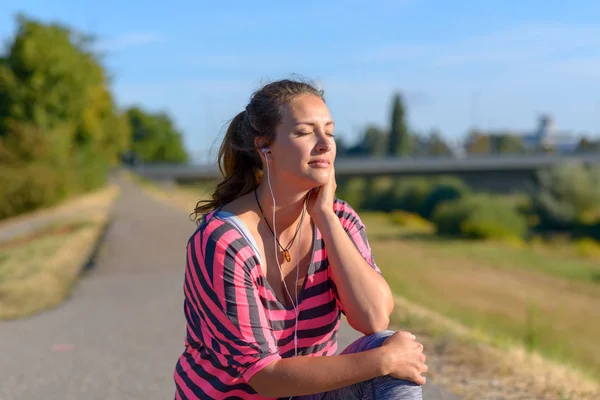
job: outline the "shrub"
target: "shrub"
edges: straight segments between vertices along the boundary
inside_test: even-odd
[[[430,219],[438,206],[445,202],[463,198],[470,193],[470,190],[464,182],[458,178],[452,177],[442,177],[434,182],[433,186],[419,208],[419,213],[425,218]]]
[[[346,201],[356,210],[364,209],[367,198],[367,194],[365,188],[366,183],[364,178],[351,178],[346,180],[342,180],[338,185],[336,192],[337,197]],[[209,188],[198,188],[201,190],[207,192],[210,190],[202,190]],[[209,187],[212,191],[214,184]]]
[[[367,179],[364,188],[364,201],[363,203],[364,209],[374,211],[389,211],[394,209],[394,200],[389,197],[394,184],[394,179],[387,177],[379,177],[377,178],[371,178]]]
[[[463,236],[477,238],[509,239],[522,238],[527,231],[527,220],[516,209],[489,198],[476,205],[461,224],[461,231]]]
[[[443,202],[463,197],[471,191],[460,179],[453,177],[443,177],[435,179],[420,177],[408,178],[385,179],[381,178],[368,181],[364,190],[365,202],[365,209],[390,212],[396,210],[402,210],[418,214],[429,219],[435,208]]]
[[[441,204],[435,211],[432,218],[438,234],[443,235],[461,236],[469,238],[492,239],[511,239],[523,237],[527,230],[527,223],[525,217],[518,212],[515,208],[500,199],[487,195],[473,195]]]
[[[89,146],[78,149],[75,159],[76,180],[77,182],[76,187],[78,191],[85,192],[97,189],[105,185],[107,180],[109,168],[109,164],[105,158],[98,154],[98,152],[93,147]]]
[[[2,189],[0,192],[0,219],[9,217],[43,207],[51,206],[62,200],[66,194],[65,181],[58,170],[49,168],[45,165],[39,164],[17,165],[12,166],[0,165],[0,186]]]
[[[413,229],[429,232],[434,231],[435,229],[434,225],[429,221],[425,219],[418,214],[409,212],[402,210],[398,210],[391,212],[390,217],[392,222],[400,226],[408,228]]]
[[[578,224],[583,222],[592,215],[600,203],[600,168],[588,169],[581,163],[565,163],[560,166],[538,172],[538,186],[535,191],[530,192],[532,212],[538,216],[539,220],[538,229],[543,230],[571,230]]]
[[[577,252],[580,256],[596,260],[600,260],[600,242],[590,238],[583,238],[575,240],[575,247]]]
[[[438,235],[451,236],[462,236],[461,225],[468,217],[470,210],[470,201],[464,199],[462,200],[455,200],[441,204],[437,207],[432,216],[432,221],[436,227],[436,232]]]

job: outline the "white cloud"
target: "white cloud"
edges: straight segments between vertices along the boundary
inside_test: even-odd
[[[100,40],[97,44],[97,48],[102,51],[106,51],[110,52],[119,51],[127,48],[163,42],[165,39],[163,35],[157,32],[132,32],[130,33],[123,34],[112,39]]]

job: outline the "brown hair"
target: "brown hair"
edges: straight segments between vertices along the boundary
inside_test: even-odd
[[[218,165],[223,178],[217,185],[210,200],[199,200],[192,215],[198,224],[203,215],[253,190],[261,182],[263,165],[254,139],[258,137],[263,138],[262,146],[267,147],[275,140],[276,128],[281,121],[284,106],[288,104],[297,96],[307,94],[318,96],[324,101],[323,92],[310,83],[298,80],[291,80],[285,79],[268,84],[253,93],[245,110],[236,115],[231,121],[221,144],[218,155]]]

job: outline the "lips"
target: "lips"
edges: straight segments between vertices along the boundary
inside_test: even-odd
[[[329,166],[330,163],[329,160],[325,159],[318,159],[309,162],[309,165],[328,166]]]

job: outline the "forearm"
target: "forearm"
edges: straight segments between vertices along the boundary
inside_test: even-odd
[[[282,359],[269,364],[250,379],[249,383],[262,397],[273,398],[307,395],[333,390],[387,374],[385,363],[385,354],[380,347],[362,352],[335,356],[325,356],[315,357],[305,356]]]
[[[389,286],[383,277],[369,265],[362,256],[342,226],[336,214],[332,213],[325,215],[315,222],[323,236],[333,278],[348,321],[353,328],[365,334],[371,334],[388,328],[389,318],[394,306],[393,297]]]

